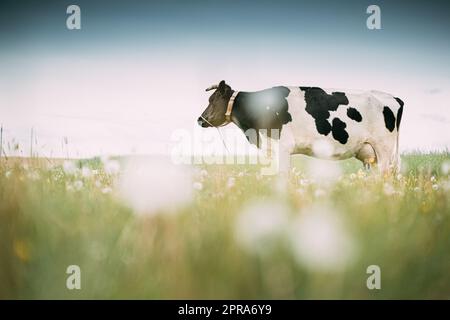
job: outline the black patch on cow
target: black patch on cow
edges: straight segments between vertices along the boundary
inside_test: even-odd
[[[347,116],[351,119],[357,122],[361,122],[362,121],[362,117],[358,110],[354,108],[350,107],[347,110]]]
[[[346,123],[345,123],[338,118],[334,118],[332,122],[332,135],[334,139],[338,141],[342,144],[345,144],[348,140],[349,136],[345,129],[346,127]]]
[[[336,111],[339,105],[348,105],[349,101],[344,92],[334,92],[330,95],[326,93],[323,89],[316,87],[300,87],[301,90],[305,92],[305,98],[306,106],[305,110],[315,119],[316,128],[319,133],[326,136],[334,129],[328,120],[330,116],[330,111]],[[342,142],[345,138],[341,138]],[[341,141],[336,138],[334,139]],[[341,129],[336,129],[339,131]]]
[[[387,129],[391,132],[394,130],[395,126],[395,118],[394,114],[391,109],[387,106],[385,106],[383,110],[383,113],[385,125]]]
[[[397,130],[398,132],[401,121],[403,112],[403,110],[404,102],[399,98],[395,97],[396,101],[399,103],[400,107],[397,112],[396,124]]]
[[[286,99],[290,92],[290,90],[286,87],[280,86],[256,92],[239,92],[234,102],[232,116],[237,120],[237,124],[244,132],[250,129],[260,130],[261,129],[267,129],[270,135],[270,129],[279,129],[281,134],[282,126],[292,120],[291,114],[288,111],[288,103]],[[259,142],[252,141],[247,137],[251,143],[255,143],[259,147]]]

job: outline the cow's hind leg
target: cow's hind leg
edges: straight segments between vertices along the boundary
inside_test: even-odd
[[[380,144],[373,146],[375,151],[377,159],[377,165],[381,173],[386,174],[394,174],[397,169],[397,162],[395,157],[395,153],[394,144],[388,144],[384,143],[384,144],[380,143]]]
[[[364,167],[366,170],[370,170],[372,166],[376,164],[377,162],[377,158],[376,153],[374,149],[371,144],[367,143],[364,143],[360,150],[357,152],[356,157],[359,160],[363,163]]]

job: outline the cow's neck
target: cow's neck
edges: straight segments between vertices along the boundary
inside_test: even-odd
[[[281,129],[283,125],[291,121],[292,118],[288,111],[288,104],[286,98],[291,91],[285,87],[276,87],[256,92],[242,92],[241,90],[234,100],[233,109],[231,116],[233,122],[244,131],[251,129]]]
[[[291,116],[288,111],[288,106],[286,98],[289,94],[290,90],[285,87],[276,87],[256,92],[239,92],[234,101],[231,117],[232,121],[245,133],[248,139],[247,130],[253,129],[259,132],[264,129],[266,133],[270,134],[272,129],[278,129],[280,135],[283,125],[292,120]]]

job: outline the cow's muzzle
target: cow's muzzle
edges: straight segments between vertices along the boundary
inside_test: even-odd
[[[197,122],[200,126],[204,128],[209,127],[209,124],[201,117],[199,117],[197,121]]]

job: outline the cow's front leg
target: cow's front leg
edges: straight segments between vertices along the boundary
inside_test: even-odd
[[[290,151],[285,148],[280,147],[279,156],[278,154],[279,170],[279,175],[287,178],[289,177],[290,167],[290,155],[291,157]]]

